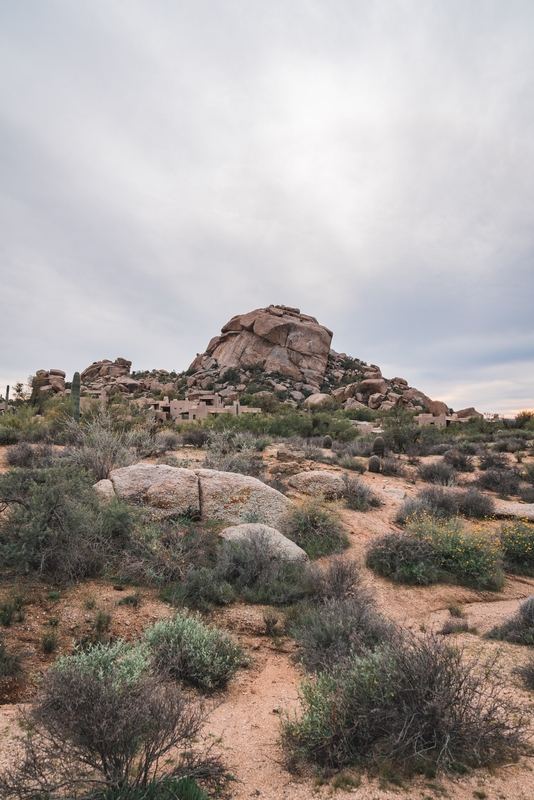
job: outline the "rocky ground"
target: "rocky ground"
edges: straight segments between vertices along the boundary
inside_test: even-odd
[[[340,781],[333,778],[325,781],[313,774],[293,775],[284,768],[283,755],[277,744],[280,715],[298,708],[297,691],[300,671],[294,659],[294,644],[285,638],[273,639],[266,635],[262,607],[239,604],[214,612],[212,620],[234,632],[251,655],[251,666],[237,674],[209,721],[207,733],[220,742],[221,751],[235,779],[228,791],[237,800],[254,797],[276,800],[283,798],[302,800],[314,797],[331,797]],[[0,708],[0,763],[6,764],[16,757],[20,732],[18,718],[42,675],[59,652],[70,652],[73,639],[90,630],[99,611],[111,616],[111,634],[128,639],[138,636],[146,625],[173,612],[159,597],[157,589],[143,587],[119,589],[103,581],[80,584],[58,592],[55,587],[39,585],[1,586],[0,600],[16,590],[24,597],[24,618],[5,630],[7,645],[23,657],[25,681],[5,687]],[[534,694],[524,689],[513,669],[527,661],[528,648],[483,640],[482,634],[515,612],[520,601],[534,593],[534,579],[509,576],[501,593],[479,592],[456,586],[407,587],[394,585],[363,569],[383,613],[405,627],[416,629],[437,629],[449,615],[447,608],[453,602],[461,603],[474,632],[455,635],[454,641],[471,652],[500,653],[500,672],[503,685],[521,706],[534,712]],[[530,799],[534,792],[534,758],[523,758],[516,764],[508,764],[491,771],[476,770],[462,777],[440,776],[433,780],[420,778],[400,786],[376,777],[352,774],[357,786],[347,787],[352,795],[363,800],[398,797],[423,798],[447,797],[468,800],[473,798]],[[366,473],[360,478],[380,496],[384,505],[365,513],[339,508],[351,540],[347,556],[361,561],[367,542],[394,527],[394,516],[403,494],[414,494],[421,485],[409,479]],[[51,630],[51,619],[59,641],[58,651],[45,655],[42,646],[43,634]],[[299,470],[325,470],[341,474],[341,469],[320,463],[301,462]],[[189,449],[173,457],[202,461],[203,453]],[[139,606],[120,604],[126,593],[139,593]],[[263,460],[272,467],[277,462],[275,446],[266,450]],[[500,523],[490,520],[484,523],[489,532]],[[0,447],[0,470],[6,467]],[[296,500],[301,495],[293,488],[290,492]]]

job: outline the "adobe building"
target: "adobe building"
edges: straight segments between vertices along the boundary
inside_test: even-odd
[[[138,405],[148,407],[154,410],[156,419],[163,422],[172,419],[180,422],[189,421],[204,420],[213,415],[228,414],[235,416],[245,413],[261,413],[261,409],[240,405],[238,401],[233,401],[232,405],[224,406],[222,397],[217,393],[205,393],[198,392],[189,395],[187,400],[171,400],[167,397],[160,401],[140,397],[137,401]]]

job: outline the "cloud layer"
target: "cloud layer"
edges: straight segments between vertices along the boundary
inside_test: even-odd
[[[341,0],[260,1],[250,0],[96,0],[90,4],[11,2],[4,3],[0,28],[0,149],[3,167],[0,208],[2,222],[0,311],[4,346],[0,347],[0,385],[20,379],[40,368],[59,367],[70,373],[100,358],[128,357],[136,368],[184,369],[230,316],[273,302],[297,306],[334,330],[334,348],[381,365],[386,375],[401,375],[433,397],[458,407],[474,404],[482,410],[509,412],[534,406],[534,273],[533,6],[530,2],[481,0],[442,3]]]

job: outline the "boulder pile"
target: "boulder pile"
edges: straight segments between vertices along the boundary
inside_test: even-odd
[[[301,313],[299,309],[280,305],[270,306],[235,316],[221,328],[221,334],[211,339],[204,353],[198,354],[188,370],[180,374],[162,369],[131,373],[131,361],[121,358],[94,362],[81,373],[82,393],[98,397],[105,397],[117,394],[159,399],[164,397],[196,400],[202,392],[217,392],[227,405],[236,402],[268,409],[280,402],[296,407],[306,407],[330,400],[348,410],[367,407],[373,410],[385,410],[401,407],[427,412],[435,417],[450,413],[446,403],[432,399],[400,377],[386,378],[379,367],[331,349],[332,331],[318,323],[317,318]],[[41,392],[65,393],[65,373],[60,370],[39,370]],[[473,407],[458,412],[458,418],[481,416]]]

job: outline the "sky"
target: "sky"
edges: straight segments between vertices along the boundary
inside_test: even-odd
[[[333,349],[381,366],[385,377],[402,376],[413,386],[457,409],[474,405],[478,410],[511,415],[534,404],[534,4],[529,0],[151,0],[1,0],[0,13],[0,391],[40,369],[59,368],[71,375],[99,359],[132,359],[132,369],[184,369],[232,316],[274,303],[296,306],[334,331]]]

